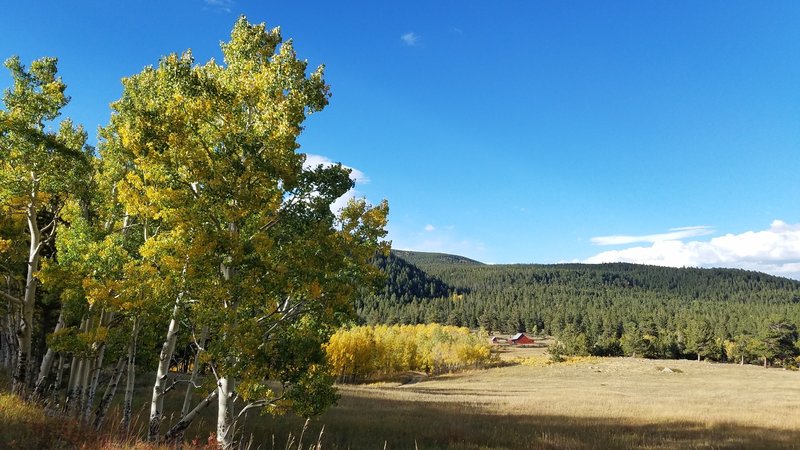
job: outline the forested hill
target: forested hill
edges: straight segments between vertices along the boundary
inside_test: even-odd
[[[380,297],[392,303],[409,303],[415,299],[429,299],[449,296],[454,290],[436,276],[430,275],[412,263],[399,256],[399,252],[392,251],[388,257],[378,257],[374,263],[386,273],[386,280],[383,290],[379,293]]]
[[[521,287],[533,285],[561,286],[587,292],[615,290],[642,290],[668,295],[675,295],[688,299],[720,300],[744,302],[756,301],[779,302],[792,301],[800,292],[800,281],[770,275],[758,272],[733,269],[676,268],[622,263],[605,263],[607,264],[500,265],[465,267],[443,264],[430,265],[427,270],[431,275],[439,277],[457,289],[473,291],[496,290],[500,287]]]
[[[571,287],[585,291],[614,288],[652,291],[668,295],[676,295],[689,299],[719,300],[745,302],[756,301],[775,302],[800,301],[800,281],[774,276],[759,272],[734,269],[675,268],[625,263],[587,264],[523,264],[489,265],[464,257],[446,254],[393,250],[390,259],[396,261],[397,267],[387,272],[389,278],[387,286],[392,293],[429,298],[435,295],[419,295],[419,280],[435,280],[443,282],[449,287],[448,294],[453,289],[463,292],[492,291],[502,288],[542,285]],[[414,276],[408,285],[401,283],[396,270],[413,272]]]
[[[739,335],[755,334],[768,321],[785,320],[794,326],[800,325],[800,282],[756,272],[732,269],[671,268],[620,263],[592,265],[579,264],[527,265],[487,265],[462,257],[450,255],[394,251],[385,267],[389,275],[387,287],[380,295],[362,297],[358,306],[360,315],[366,323],[417,323],[436,322],[510,332],[535,330],[558,336],[565,331],[585,333],[592,342],[620,339],[626,330],[639,329],[651,336],[668,336],[677,341],[690,324],[706,323],[720,341]]]
[[[400,258],[425,270],[441,266],[454,265],[484,265],[483,263],[461,256],[441,253],[421,252],[398,250],[392,250],[393,254]]]

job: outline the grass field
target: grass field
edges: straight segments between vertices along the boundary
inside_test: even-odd
[[[431,378],[409,377],[412,382],[340,386],[340,404],[312,421],[303,436],[303,445],[298,445],[304,420],[293,416],[273,418],[251,414],[244,430],[245,438],[253,437],[253,449],[287,449],[288,435],[294,435],[294,449],[307,448],[316,441],[324,425],[322,449],[509,449],[640,448],[657,449],[800,448],[800,372],[704,362],[621,358],[585,358],[549,365],[541,347],[507,349],[500,357],[507,362],[524,358],[525,363]],[[67,439],[46,439],[47,420],[40,411],[0,401],[0,444],[26,442],[22,448],[44,448],[34,443],[57,442],[68,448],[78,440],[75,427],[66,427]],[[205,424],[188,433],[202,446],[213,427],[213,405],[202,420]],[[141,375],[140,400],[146,399],[151,376]],[[137,428],[143,431],[147,410],[140,406]],[[167,400],[177,408],[179,395]],[[146,448],[126,445],[105,448]]]
[[[445,449],[492,449],[651,448],[656,449],[711,448],[800,448],[800,373],[752,366],[622,358],[586,358],[574,363],[519,365],[455,374],[408,384],[380,384],[342,387],[340,404],[313,422],[307,433],[315,437],[324,423],[324,449],[346,449],[394,448]],[[282,436],[301,427],[301,419],[285,417],[277,419],[265,418],[252,425],[256,441],[269,442],[272,435]]]

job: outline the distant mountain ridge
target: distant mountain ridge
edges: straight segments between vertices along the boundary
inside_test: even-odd
[[[456,255],[393,250],[389,258],[377,264],[387,273],[386,286],[377,294],[364,294],[357,302],[357,312],[364,323],[425,323],[434,322],[513,333],[534,330],[554,335],[570,330],[584,333],[591,342],[619,343],[623,334],[633,329],[665,348],[680,348],[685,330],[693,328],[696,321],[710,324],[718,341],[763,330],[769,320],[778,317],[800,327],[800,281],[757,272],[736,269],[675,268],[624,263],[590,264],[522,264],[490,265]]]
[[[533,272],[554,274],[566,272],[602,274],[606,283],[611,279],[626,284],[654,287],[653,278],[668,279],[672,286],[686,282],[697,283],[700,279],[707,283],[711,282],[728,283],[737,280],[755,286],[763,283],[800,290],[800,281],[750,270],[731,268],[708,268],[686,267],[681,268],[620,262],[595,264],[571,263],[540,264],[536,263],[487,264],[465,257],[451,254],[397,250],[392,250],[393,254],[409,263],[433,274],[443,270],[449,271],[452,267],[473,266],[493,267],[500,271],[526,269]]]
[[[393,250],[387,257],[378,257],[374,263],[386,274],[386,281],[383,289],[378,295],[391,301],[407,303],[416,298],[424,298],[428,299],[446,297],[452,293],[453,289],[436,276],[431,275]]]
[[[468,258],[461,256],[450,254],[430,252],[424,252],[401,250],[394,250],[393,248],[392,252],[399,257],[421,268],[428,266],[443,264],[485,265],[484,263]]]

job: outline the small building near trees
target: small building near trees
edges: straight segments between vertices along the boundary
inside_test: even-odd
[[[534,340],[523,333],[518,333],[508,340],[513,344],[515,345],[530,344],[534,344],[535,342]]]

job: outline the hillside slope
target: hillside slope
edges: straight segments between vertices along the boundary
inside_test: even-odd
[[[413,266],[415,279],[436,280],[442,288],[420,290],[419,283],[403,282],[403,277],[390,274],[384,293],[363,296],[358,305],[362,320],[368,323],[416,323],[437,322],[505,332],[536,331],[554,335],[583,334],[589,346],[613,347],[612,353],[620,353],[623,334],[634,334],[647,341],[650,351],[668,356],[685,355],[692,330],[707,329],[719,353],[724,341],[743,336],[756,336],[776,324],[783,323],[795,329],[800,325],[800,282],[756,272],[733,269],[674,268],[628,264],[487,265],[453,255],[394,252],[396,262],[393,267]]]
[[[480,266],[485,264],[462,256],[442,253],[422,252],[399,250],[392,250],[392,253],[398,257],[408,262],[426,270],[442,266],[455,265],[463,265]]]

